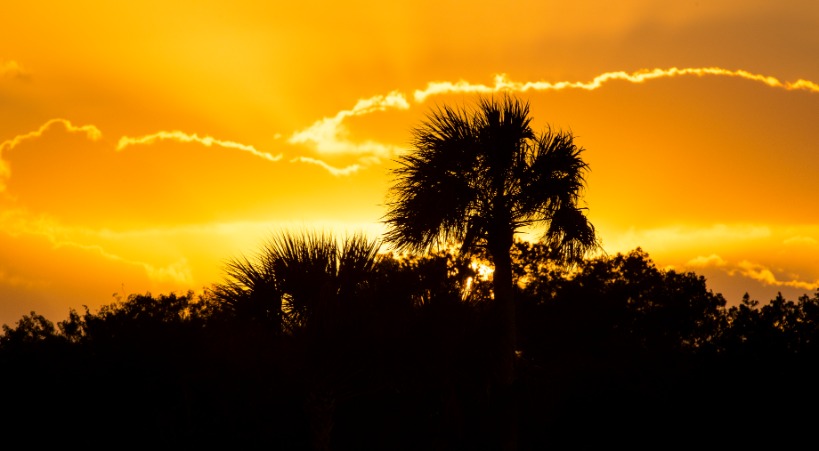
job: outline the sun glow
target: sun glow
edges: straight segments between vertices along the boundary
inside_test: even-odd
[[[486,262],[484,262],[473,260],[470,266],[475,273],[478,278],[485,281],[490,279],[490,277],[494,272],[494,267]]]

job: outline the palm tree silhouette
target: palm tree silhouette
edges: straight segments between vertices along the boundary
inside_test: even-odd
[[[302,383],[307,391],[304,408],[310,422],[310,439],[313,449],[329,449],[336,405],[339,399],[353,396],[347,387],[358,371],[355,361],[348,361],[349,349],[357,349],[349,343],[356,343],[356,318],[367,305],[361,305],[372,285],[379,260],[380,243],[359,233],[338,241],[332,234],[283,232],[269,239],[255,260],[244,258],[231,260],[226,267],[227,281],[212,290],[213,296],[240,317],[272,323],[274,333],[297,337],[303,352],[298,363],[289,362],[302,368]]]
[[[281,333],[290,333],[308,327],[326,334],[328,322],[337,320],[342,304],[354,302],[359,290],[367,283],[378,261],[379,243],[360,234],[338,240],[331,234],[283,232],[274,236],[265,244],[254,261],[245,257],[230,260],[226,266],[226,281],[213,287],[212,292],[218,301],[224,304],[238,316],[272,323],[275,330]]]
[[[467,255],[481,248],[486,250],[494,265],[493,290],[499,317],[497,378],[501,385],[511,384],[514,375],[515,337],[515,306],[513,300],[513,282],[510,250],[516,233],[529,226],[545,228],[544,240],[551,250],[551,257],[557,262],[568,263],[577,261],[598,245],[594,228],[578,205],[584,188],[587,165],[580,157],[584,149],[575,145],[572,133],[548,129],[536,136],[530,125],[529,104],[505,93],[500,99],[480,97],[476,109],[465,108],[437,107],[412,133],[413,151],[397,159],[399,166],[393,170],[395,181],[389,192],[388,211],[384,218],[388,228],[383,238],[400,250],[425,251],[435,246],[460,243],[462,254]]]

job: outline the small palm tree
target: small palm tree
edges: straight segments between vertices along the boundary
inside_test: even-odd
[[[545,228],[544,240],[556,262],[573,263],[597,246],[595,231],[579,205],[585,182],[584,175],[589,166],[580,157],[584,149],[576,146],[572,133],[549,129],[537,135],[530,126],[529,105],[507,94],[499,98],[480,98],[476,109],[440,107],[432,111],[421,125],[412,131],[412,151],[398,159],[385,220],[388,228],[384,238],[398,249],[426,251],[435,246],[460,243],[462,253],[468,255],[483,246],[494,263],[493,290],[501,322],[498,378],[503,385],[512,382],[515,345],[515,325],[511,249],[515,234],[527,227]]]
[[[305,234],[301,236],[283,234],[273,238],[264,249],[273,261],[273,272],[283,295],[283,307],[291,327],[315,326],[314,330],[325,331],[329,323],[338,320],[343,313],[341,309],[349,309],[356,300],[356,296],[367,283],[378,260],[379,243],[362,235],[355,235],[339,242],[331,235]]]
[[[302,382],[307,390],[305,409],[310,419],[311,441],[315,449],[328,449],[337,399],[349,395],[344,392],[346,382],[357,369],[346,360],[345,345],[353,341],[356,315],[361,313],[360,299],[368,289],[379,260],[379,243],[360,234],[340,240],[329,234],[305,233],[300,235],[284,232],[272,237],[255,260],[236,259],[227,264],[227,281],[212,290],[217,299],[238,315],[271,321],[276,332],[299,337],[306,355],[300,356],[305,378]]]
[[[240,258],[230,261],[226,267],[226,281],[214,287],[212,292],[216,299],[240,316],[271,323],[277,332],[291,332],[311,325],[315,329],[322,329],[326,322],[337,318],[342,304],[353,302],[358,291],[366,284],[376,265],[380,246],[376,241],[359,234],[340,240],[329,234],[305,233],[298,235],[284,232],[269,239],[255,260]]]
[[[259,321],[272,326],[276,335],[282,333],[282,296],[274,272],[274,260],[271,254],[262,251],[254,262],[246,257],[233,259],[226,264],[225,270],[226,280],[221,284],[215,285],[211,291],[220,306],[233,312],[237,317]]]

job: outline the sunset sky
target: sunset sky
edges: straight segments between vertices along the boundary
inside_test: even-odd
[[[32,310],[56,321],[66,318],[69,308],[96,307],[113,301],[112,294],[201,290],[220,280],[227,259],[253,254],[271,234],[286,228],[379,234],[393,159],[407,149],[411,131],[435,105],[471,106],[477,95],[509,90],[530,101],[534,127],[571,129],[591,168],[584,200],[607,253],[626,252],[640,245],[659,266],[706,275],[709,286],[735,305],[746,291],[764,303],[779,291],[791,298],[816,291],[819,273],[819,1],[677,0],[460,2],[436,0],[380,2],[160,1],[32,1],[3,3],[0,33],[0,323],[12,323]]]

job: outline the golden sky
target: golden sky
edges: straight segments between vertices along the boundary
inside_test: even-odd
[[[470,105],[478,94],[510,89],[530,101],[536,129],[550,126],[572,130],[591,167],[586,195],[589,214],[609,254],[644,247],[659,266],[705,274],[711,287],[736,304],[744,291],[765,302],[780,291],[790,297],[813,292],[819,282],[819,176],[819,3],[814,1],[680,0],[455,2],[438,0],[381,2],[159,1],[126,2],[34,0],[4,4],[0,32],[0,323],[12,323],[32,309],[54,320],[65,319],[69,308],[95,307],[112,301],[112,294],[200,290],[221,279],[224,262],[233,257],[253,254],[271,233],[287,228],[379,233],[392,160],[408,147],[409,132],[435,104]]]

